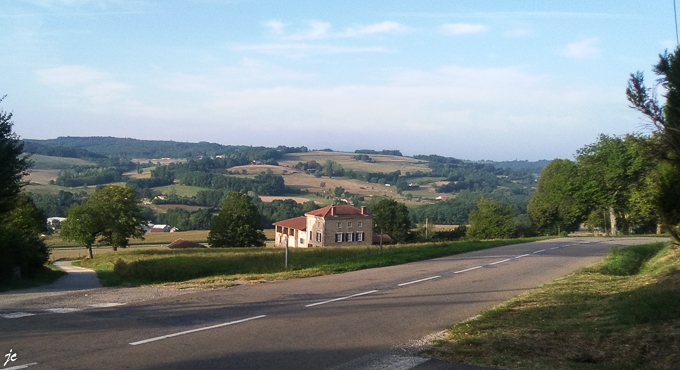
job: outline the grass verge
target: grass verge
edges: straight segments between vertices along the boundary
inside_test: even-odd
[[[30,278],[24,278],[6,283],[0,284],[0,292],[14,290],[30,288],[50,284],[67,273],[52,264],[46,264],[43,269],[36,273],[36,275]]]
[[[514,369],[679,369],[680,365],[680,262],[680,249],[671,247],[666,243],[654,243],[618,250],[614,248],[600,264],[583,269],[571,275],[540,287],[485,312],[475,319],[456,325],[450,329],[447,338],[438,342],[428,355],[447,361]]]
[[[284,250],[280,248],[246,248],[175,250],[151,250],[123,251],[95,256],[95,259],[85,259],[80,262],[81,266],[94,269],[105,286],[177,283],[182,287],[215,287],[232,285],[236,281],[264,281],[324,275],[406,263],[506,245],[536,240],[534,238],[507,240],[413,244],[384,247],[381,255],[377,247],[350,248],[346,247],[307,249],[294,249],[289,251],[289,270],[284,270]]]

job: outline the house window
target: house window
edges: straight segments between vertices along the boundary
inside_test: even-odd
[[[304,239],[302,238],[299,239],[299,244],[302,244],[300,245],[304,244]]]
[[[338,228],[342,228],[342,223],[340,222],[338,222]]]
[[[361,228],[362,226],[362,222],[358,222],[358,227]]]
[[[311,230],[309,233],[309,240],[312,240],[312,235],[313,235]]]
[[[348,242],[352,242],[353,240],[353,233],[350,232],[345,234],[345,241]]]
[[[343,233],[336,233],[336,237],[335,239],[336,243],[340,243],[343,242]]]
[[[317,242],[321,242],[322,240],[322,236],[321,232],[317,231],[316,234],[316,240]]]
[[[348,222],[348,223],[347,227],[350,228],[352,227],[352,222]]]
[[[364,238],[364,234],[363,232],[360,232],[356,233],[356,241],[359,242],[363,242]]]

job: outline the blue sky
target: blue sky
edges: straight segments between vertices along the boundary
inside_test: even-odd
[[[109,136],[196,142],[207,141],[230,145],[299,146],[351,151],[358,149],[400,149],[405,155],[436,154],[474,160],[494,160],[571,158],[577,149],[596,140],[600,133],[615,135],[644,131],[644,120],[626,104],[625,88],[630,73],[642,69],[650,83],[656,78],[649,71],[661,52],[677,47],[672,0],[602,1],[399,0],[383,1],[145,0],[3,0],[0,6],[0,95],[7,95],[1,109],[14,113],[15,130],[22,138],[45,139],[61,136]]]

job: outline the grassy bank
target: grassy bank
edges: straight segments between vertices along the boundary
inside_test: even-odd
[[[611,250],[602,263],[579,271],[567,277],[545,285],[481,314],[478,318],[455,326],[450,329],[447,339],[441,341],[429,354],[440,359],[456,362],[516,369],[680,369],[680,259],[680,249],[670,247],[664,242]]]
[[[0,292],[12,290],[25,289],[50,284],[66,274],[64,271],[50,264],[48,264],[34,276],[29,278],[24,278],[14,281],[0,284]]]
[[[517,239],[513,240],[470,242],[455,242],[432,244],[415,244],[384,247],[381,255],[377,247],[294,249],[289,251],[289,270],[284,270],[284,250],[280,248],[244,248],[181,250],[151,250],[125,251],[100,255],[91,260],[87,259],[81,261],[81,266],[92,268],[96,270],[102,283],[107,286],[179,283],[183,286],[202,286],[209,287],[230,285],[237,280],[247,281],[283,279],[323,275],[412,262],[505,245],[531,241],[537,239]]]

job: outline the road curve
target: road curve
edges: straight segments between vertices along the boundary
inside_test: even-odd
[[[14,350],[21,361],[36,369],[121,369],[177,369],[186,368],[217,369],[327,369],[343,365],[442,330],[529,289],[568,274],[576,269],[596,262],[613,246],[621,246],[661,240],[657,238],[564,238],[508,246],[397,266],[359,271],[345,274],[241,286],[224,289],[198,292],[115,307],[93,307],[66,314],[45,313],[11,319],[0,319],[0,351]]]

